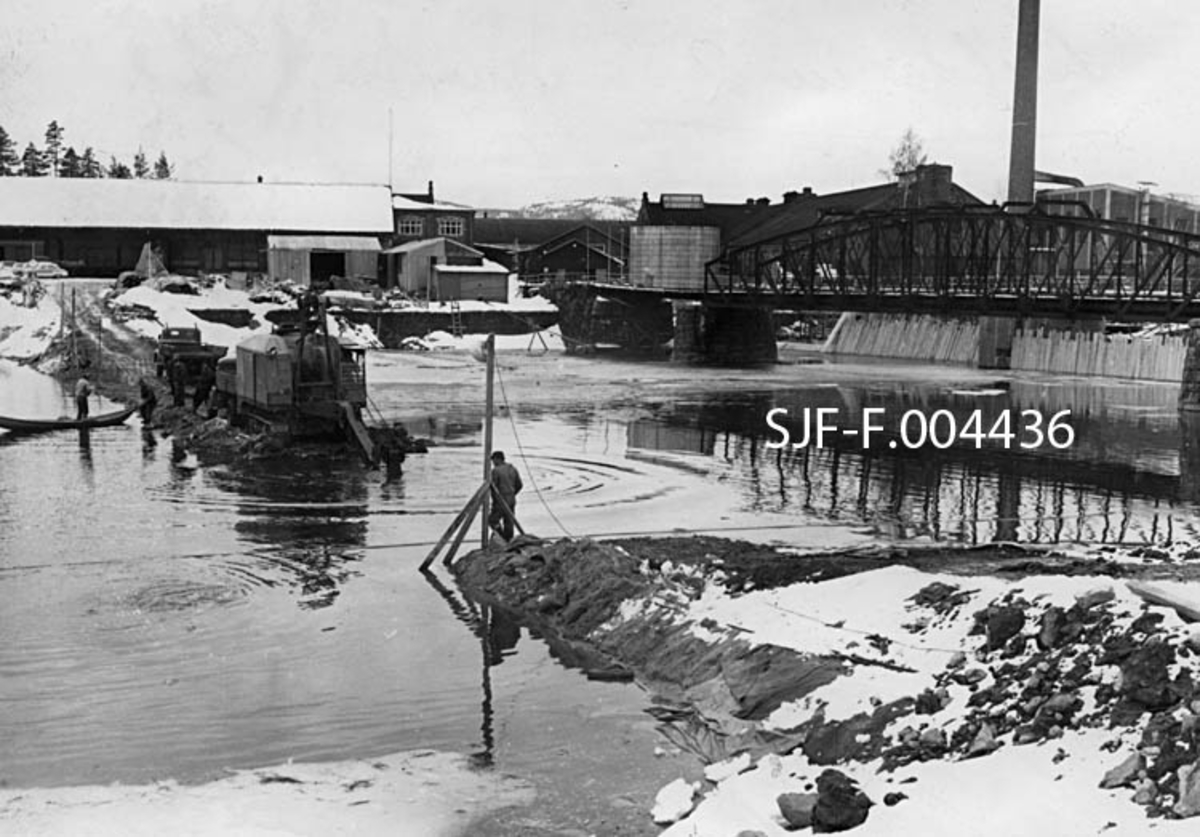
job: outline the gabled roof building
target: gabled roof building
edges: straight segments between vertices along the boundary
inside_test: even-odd
[[[146,242],[152,242],[170,270],[178,272],[269,272],[274,264],[286,264],[290,275],[277,277],[305,283],[334,275],[374,277],[381,237],[391,232],[391,194],[387,186],[312,184],[220,183],[165,180],[46,178],[0,178],[0,260],[22,260],[36,257],[58,262],[76,275],[111,276],[134,267]],[[272,262],[267,255],[272,250],[293,254],[287,259]]]

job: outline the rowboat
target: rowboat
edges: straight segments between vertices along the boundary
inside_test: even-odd
[[[118,425],[123,423],[142,406],[137,404],[120,410],[79,419],[63,417],[55,419],[28,419],[0,416],[0,429],[5,429],[13,433],[34,433],[68,429],[91,429]]]

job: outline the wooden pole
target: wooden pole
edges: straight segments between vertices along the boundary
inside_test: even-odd
[[[493,440],[493,426],[495,355],[495,334],[489,334],[485,342],[487,364],[485,413],[483,478],[485,487],[490,487],[492,466],[491,459]],[[489,518],[490,514],[490,491],[485,491],[482,503],[481,548],[486,548],[490,540]]]
[[[425,570],[433,561],[452,536],[462,528],[470,509],[478,505],[481,501],[481,496],[489,487],[484,483],[458,513],[441,538],[424,560],[420,566],[420,570]]]
[[[479,511],[481,506],[490,493],[490,491],[485,491],[478,502],[474,502],[469,506],[466,517],[463,524],[443,560],[444,565],[449,566],[457,552],[462,542],[474,521],[475,516]],[[486,518],[484,522],[486,527]]]

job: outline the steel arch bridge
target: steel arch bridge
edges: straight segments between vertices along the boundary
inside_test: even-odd
[[[1120,319],[1175,321],[1200,316],[1200,234],[1094,217],[1084,204],[1064,203],[1033,207],[985,206],[936,207],[826,216],[814,226],[733,248],[706,265],[703,293],[664,290],[661,296],[698,299],[716,305],[807,309],[1010,315],[1040,317],[1106,317]]]

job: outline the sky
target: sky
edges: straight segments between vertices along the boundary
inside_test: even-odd
[[[40,146],[51,119],[65,128],[64,143],[130,162],[140,146],[152,162],[163,150],[184,180],[389,183],[399,192],[422,191],[432,179],[438,199],[482,207],[517,207],[534,201],[698,191],[711,201],[739,201],[810,186],[820,193],[879,183],[890,153],[911,127],[932,161],[953,166],[955,180],[984,200],[1004,199],[1007,183],[1018,1],[1012,0],[444,0],[171,0],[6,0],[0,35],[0,124],[22,149],[31,141]],[[1200,4],[1170,0],[1042,0],[1036,167],[1091,182],[1155,183],[1155,191],[1200,199],[1200,156],[1190,152],[1200,101],[1193,55],[1200,38]]]

